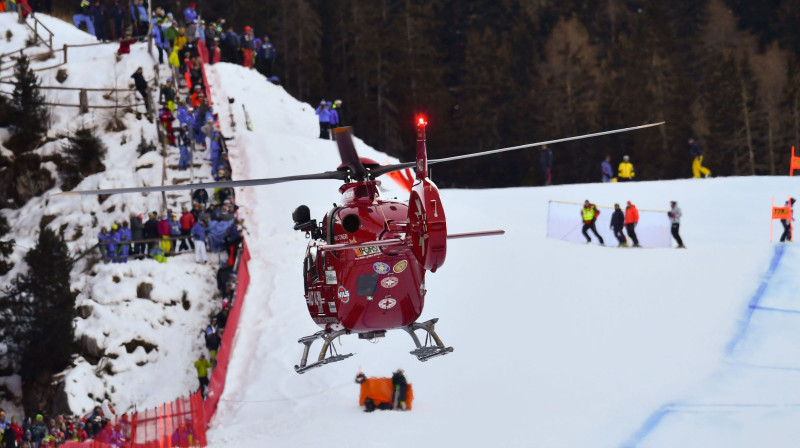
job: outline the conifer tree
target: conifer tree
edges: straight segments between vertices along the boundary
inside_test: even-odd
[[[6,144],[17,154],[34,149],[46,132],[49,118],[49,113],[44,105],[44,98],[39,89],[39,80],[30,67],[28,58],[23,54],[18,60],[14,70],[14,88],[10,105],[11,111],[8,123],[13,127],[15,133]]]
[[[28,415],[39,409],[50,408],[50,386],[53,375],[69,366],[74,349],[74,334],[73,321],[75,314],[75,301],[77,294],[70,289],[70,271],[73,263],[63,238],[47,227],[41,226],[37,245],[27,253],[24,259],[29,267],[28,274],[18,276],[0,298],[0,324],[2,341],[8,345],[11,366],[21,376],[23,385],[23,404]]]
[[[107,152],[106,146],[94,132],[92,128],[83,127],[79,129],[72,135],[68,139],[68,143],[64,145],[65,161],[62,167],[62,174],[64,177],[63,190],[71,190],[84,178],[88,176],[106,170],[101,160]]]
[[[13,263],[7,261],[8,256],[10,256],[13,251],[16,242],[12,239],[5,241],[0,239],[0,275],[4,275],[9,272],[13,265]],[[10,227],[6,218],[2,215],[0,215],[0,238],[4,237],[8,234]]]
[[[8,126],[10,113],[9,108],[9,103],[5,95],[0,95],[0,127],[4,127]],[[0,57],[0,67],[2,64],[2,60]]]

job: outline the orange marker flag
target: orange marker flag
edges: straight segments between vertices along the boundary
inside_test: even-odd
[[[796,156],[795,155],[795,148],[796,147],[792,146],[792,152],[790,162],[790,176],[794,176],[793,175],[794,170],[799,169],[800,169],[800,157]]]

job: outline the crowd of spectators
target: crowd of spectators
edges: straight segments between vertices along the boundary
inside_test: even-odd
[[[148,257],[165,263],[168,256],[192,250],[197,263],[209,263],[208,253],[218,254],[219,265],[215,274],[220,303],[209,322],[201,331],[207,351],[194,363],[199,381],[199,390],[205,396],[211,372],[216,365],[216,358],[234,298],[237,282],[235,263],[245,230],[243,220],[238,217],[238,208],[233,188],[224,187],[212,189],[198,188],[190,192],[191,206],[183,205],[180,215],[169,209],[161,215],[153,210],[146,218],[141,214],[131,215],[130,220],[112,224],[110,233],[106,228],[100,229],[99,246],[105,262],[125,263],[130,258]],[[215,112],[210,103],[202,71],[202,60],[196,46],[212,42],[214,47],[222,39],[228,38],[224,53],[217,48],[208,48],[210,53],[231,62],[252,63],[253,55],[246,44],[232,51],[232,32],[220,34],[222,27],[214,22],[205,28],[191,4],[184,12],[185,23],[190,25],[189,29],[178,28],[177,34],[172,33],[176,22],[172,15],[156,7],[154,39],[160,46],[162,54],[169,54],[175,76],[169,77],[159,88],[159,123],[163,127],[166,144],[180,149],[179,170],[187,169],[193,162],[195,153],[210,164],[211,175],[215,181],[228,181],[233,179],[227,144],[231,139],[223,135]],[[271,72],[271,61],[266,65],[256,53],[255,65]],[[253,32],[249,26],[241,41],[249,42]],[[274,57],[274,50],[269,50],[270,58]]]
[[[102,226],[98,239],[98,248],[105,263],[125,263],[131,258],[151,258],[161,262],[166,262],[168,256],[190,251],[194,251],[196,263],[208,263],[208,253],[224,254],[229,257],[241,243],[245,230],[243,220],[237,217],[238,206],[233,202],[233,198],[220,194],[220,190],[231,190],[230,188],[216,189],[215,197],[219,202],[209,204],[195,201],[190,209],[183,205],[180,217],[170,209],[160,215],[155,211],[150,212],[146,220],[142,214],[132,215],[130,220],[112,224],[110,228]],[[207,200],[209,194],[203,188],[193,191],[193,197]]]
[[[15,416],[7,417],[4,411],[0,409],[0,447],[7,448],[33,448],[56,447],[68,441],[83,442],[90,439],[116,446],[120,446],[125,441],[130,439],[131,427],[126,414],[113,421],[105,416],[101,406],[96,406],[92,412],[83,416],[70,416],[59,414],[48,419],[42,414],[37,414],[34,418],[26,417],[21,421]]]

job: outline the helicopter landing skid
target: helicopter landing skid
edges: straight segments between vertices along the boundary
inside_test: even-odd
[[[431,358],[445,355],[454,351],[453,347],[446,347],[434,330],[434,326],[438,322],[438,318],[435,318],[422,323],[414,323],[404,327],[403,328],[412,338],[417,348],[409,353],[416,356],[418,360],[424,362]],[[427,332],[424,346],[421,344],[419,339],[415,333],[419,328]],[[435,345],[430,344],[432,339]]]
[[[312,335],[301,338],[297,342],[304,344],[304,348],[302,358],[300,364],[295,366],[295,371],[299,374],[303,374],[308,370],[334,362],[340,361],[354,355],[351,353],[341,355],[335,352],[335,349],[332,343],[337,337],[347,333],[346,329],[327,334],[325,331],[319,331]],[[317,361],[307,365],[308,357],[311,345],[318,339],[322,339],[324,342]],[[330,356],[326,357],[326,353],[330,348]]]

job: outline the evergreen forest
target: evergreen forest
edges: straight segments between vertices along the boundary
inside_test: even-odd
[[[601,160],[610,154],[614,166],[629,154],[639,181],[691,177],[687,139],[696,137],[704,149],[705,163],[715,176],[787,174],[791,147],[800,141],[800,30],[796,25],[800,2],[787,0],[472,0],[258,0],[197,0],[197,11],[208,21],[223,17],[238,33],[248,24],[261,36],[268,34],[277,51],[275,72],[288,92],[315,106],[322,99],[343,99],[343,121],[371,146],[407,161],[413,159],[415,115],[424,114],[428,120],[428,157],[437,158],[660,121],[666,126],[633,133],[554,145],[553,183],[599,182]],[[541,184],[537,149],[515,153],[454,163],[433,169],[433,179],[441,186],[475,188]],[[179,14],[188,2],[172,0],[155,3]]]

